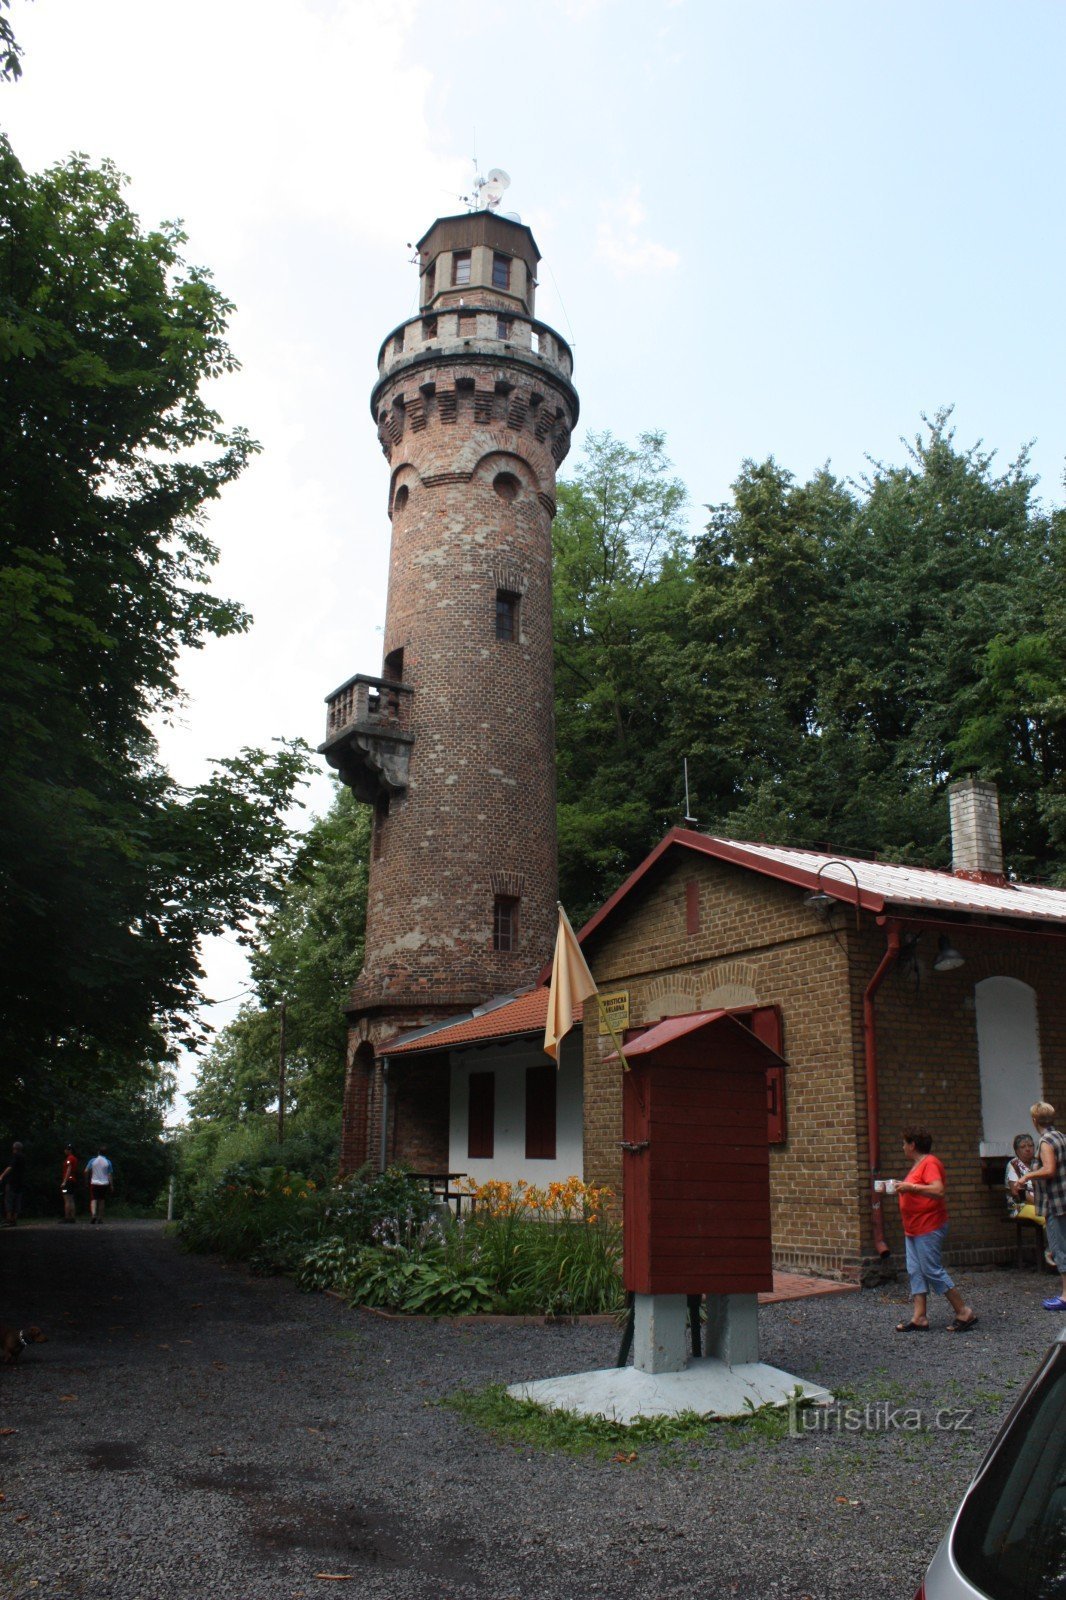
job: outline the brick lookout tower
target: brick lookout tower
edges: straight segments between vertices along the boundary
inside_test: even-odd
[[[419,243],[420,311],[389,334],[380,351],[371,408],[389,467],[390,567],[381,677],[356,675],[328,697],[327,738],[320,750],[357,797],[374,807],[364,966],[350,994],[342,1163],[348,1171],[385,1153],[384,1082],[374,1063],[386,1040],[533,983],[553,947],[557,893],[552,646],[551,537],[557,467],[567,454],[578,411],[569,346],[533,315],[538,249],[529,228],[490,209],[438,219]],[[396,1063],[388,1079],[387,1157],[442,1170],[448,1165],[448,1073]]]

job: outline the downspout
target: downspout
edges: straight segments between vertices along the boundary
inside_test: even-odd
[[[872,1186],[880,1167],[880,1145],[879,1090],[874,999],[884,979],[899,959],[901,943],[900,924],[894,920],[887,923],[887,946],[881,961],[864,992],[863,1012],[867,1119],[870,1172],[870,1202],[873,1242],[879,1256],[883,1258],[892,1253],[884,1238],[882,1197]]]
[[[386,1170],[387,1152],[388,1104],[389,1070],[389,1057],[385,1055],[382,1059],[382,1095],[380,1149],[379,1169],[382,1173]]]

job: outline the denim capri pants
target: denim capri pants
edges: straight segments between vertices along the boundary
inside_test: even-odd
[[[906,1261],[910,1282],[911,1295],[927,1295],[930,1291],[943,1295],[955,1287],[954,1282],[941,1263],[942,1248],[947,1235],[947,1223],[934,1231],[917,1236],[905,1235]]]

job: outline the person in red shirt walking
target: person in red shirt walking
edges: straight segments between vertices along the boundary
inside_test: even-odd
[[[931,1154],[932,1136],[923,1128],[909,1128],[903,1134],[903,1153],[912,1166],[905,1179],[896,1183],[906,1247],[906,1258],[914,1309],[910,1321],[897,1324],[897,1332],[929,1331],[927,1303],[929,1291],[944,1295],[955,1314],[948,1330],[955,1332],[967,1331],[977,1323],[977,1316],[966,1302],[942,1264],[942,1251],[947,1232],[948,1215],[945,1200],[945,1172],[940,1160]]]
[[[61,1189],[64,1207],[64,1222],[73,1223],[76,1219],[76,1185],[78,1173],[78,1162],[71,1146],[66,1145],[61,1181]]]

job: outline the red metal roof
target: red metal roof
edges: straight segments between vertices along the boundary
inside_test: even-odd
[[[1066,890],[1019,883],[990,884],[959,877],[952,872],[835,856],[827,852],[728,840],[680,828],[672,829],[577,934],[581,943],[604,923],[666,852],[677,847],[713,857],[808,890],[823,888],[836,898],[877,914],[896,907],[902,912],[947,912],[1066,925]]]
[[[391,1057],[425,1051],[447,1049],[508,1037],[543,1033],[546,1022],[549,990],[544,985],[477,1016],[467,1017],[429,1033],[421,1034],[405,1043],[400,1035],[400,1042],[383,1046],[380,1052]],[[583,1009],[580,1004],[574,1007],[574,1022],[582,1021]]]
[[[705,1028],[726,1018],[732,1027],[745,1026],[724,1010],[717,1009],[673,1016],[658,1022],[643,1030],[637,1037],[625,1043],[625,1054],[627,1059],[634,1059],[651,1053],[670,1042]],[[773,1060],[781,1060],[773,1049],[762,1041],[757,1041]],[[618,1056],[616,1052],[606,1058],[606,1062],[618,1061]]]

